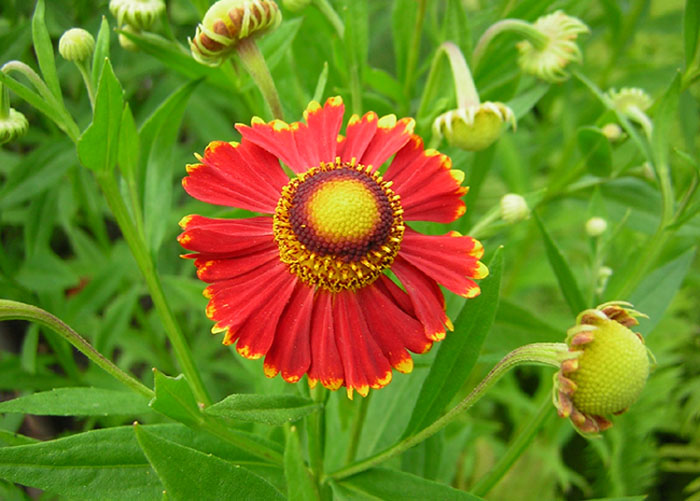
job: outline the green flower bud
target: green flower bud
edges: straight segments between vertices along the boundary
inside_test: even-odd
[[[616,142],[622,139],[624,134],[621,128],[618,124],[614,123],[609,123],[604,125],[601,130],[604,136],[611,142]]]
[[[521,195],[511,193],[503,196],[500,201],[501,216],[504,221],[511,224],[527,219],[530,215],[530,210],[525,199]]]
[[[281,23],[281,14],[276,3],[270,0],[220,0],[209,8],[202,21],[197,28],[195,37],[189,40],[192,55],[198,62],[211,66],[218,66],[234,51],[239,41],[252,36],[258,36],[276,28]]]
[[[72,28],[63,33],[59,41],[58,52],[65,59],[77,63],[84,63],[90,60],[95,48],[95,41],[93,36],[87,31],[81,28]]]
[[[607,94],[611,100],[615,109],[624,114],[635,118],[631,114],[635,109],[635,108],[643,112],[647,110],[652,105],[652,99],[643,89],[637,88],[623,88],[618,91],[614,89],[609,90]]]
[[[311,0],[282,0],[283,6],[288,10],[294,12],[299,12],[306,8],[311,2]]]
[[[129,25],[126,25],[121,28],[122,33],[119,33],[118,39],[120,46],[124,49],[132,52],[136,52],[139,50],[139,46],[123,33],[139,34],[141,32]]]
[[[165,10],[165,4],[163,0],[110,0],[109,7],[110,11],[116,19],[119,27],[126,26],[130,26],[139,31],[149,29],[157,18],[161,16]]]
[[[650,371],[650,354],[641,336],[629,329],[638,324],[636,318],[644,315],[628,308],[629,304],[621,302],[610,302],[585,311],[578,315],[576,325],[569,330],[566,341],[573,358],[563,361],[555,377],[554,402],[560,416],[569,417],[578,431],[585,435],[595,434],[613,425],[607,416],[622,413],[637,400],[644,387]]]
[[[4,118],[0,118],[0,144],[4,144],[24,135],[28,130],[29,125],[25,116],[20,112],[12,108],[9,108],[7,116]]]
[[[446,138],[450,145],[469,151],[479,151],[485,149],[496,141],[502,133],[504,124],[510,124],[514,129],[516,125],[515,117],[510,108],[499,102],[486,102],[478,105],[474,105],[449,111],[437,117],[433,125],[435,133]]]
[[[586,222],[585,227],[586,233],[591,237],[597,237],[603,234],[607,229],[607,223],[605,219],[598,217],[592,217]]]
[[[561,11],[557,11],[551,14],[538,18],[532,26],[547,39],[539,48],[526,40],[519,42],[516,46],[520,54],[518,62],[523,72],[530,74],[549,82],[556,83],[563,81],[569,77],[564,68],[571,62],[578,62],[582,59],[581,52],[575,41],[579,34],[590,32],[589,28],[579,19],[567,15]]]

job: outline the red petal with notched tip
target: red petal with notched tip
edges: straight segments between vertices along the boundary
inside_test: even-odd
[[[318,165],[322,162],[334,162],[335,156],[337,137],[341,126],[344,107],[342,100],[338,97],[328,99],[323,107],[313,101],[305,112],[307,123],[295,122],[289,124],[279,119],[265,124],[261,119],[254,119],[250,126],[237,123],[236,128],[244,138],[252,142],[280,159],[296,173],[300,173]]]
[[[311,363],[308,373],[309,381],[312,386],[319,380],[324,387],[335,391],[342,386],[344,379],[344,371],[337,345],[334,324],[333,307],[332,303],[334,294],[323,290],[317,290],[312,314],[311,333]]]
[[[364,316],[354,292],[344,291],[335,294],[333,307],[334,313],[334,327],[339,353],[342,359],[348,396],[352,399],[353,389],[365,397],[368,393],[370,388],[380,388],[388,384],[391,379],[391,367],[370,333]]]
[[[377,126],[378,116],[373,112],[368,112],[360,118],[358,115],[353,115],[350,119],[346,128],[346,132],[345,136],[337,146],[337,154],[343,162],[351,162],[354,157],[357,161],[361,158],[370,142],[374,136]]]
[[[275,243],[271,241],[266,248],[262,248],[249,254],[226,258],[220,258],[215,256],[204,254],[196,254],[195,265],[197,269],[197,275],[200,280],[209,283],[231,279],[245,274],[262,266],[279,260],[279,250]]]
[[[479,242],[469,236],[461,236],[455,231],[442,236],[434,236],[424,235],[407,227],[404,234],[399,255],[433,279],[451,291],[464,297],[471,298],[477,296],[480,292],[480,288],[472,279],[480,279],[486,277],[488,273],[487,267],[478,260],[483,254],[483,248]]]
[[[180,226],[185,230],[178,237],[178,242],[186,249],[216,256],[245,254],[268,247],[273,240],[272,218],[266,217],[259,217],[235,220],[212,218],[196,215],[190,215],[180,220]]]
[[[430,340],[439,341],[445,337],[445,326],[451,327],[451,323],[445,312],[445,302],[442,292],[436,282],[403,258],[399,252],[391,268],[405,288],[414,308],[416,316],[424,326],[424,331]]]
[[[398,121],[392,116],[379,118],[378,127],[372,139],[364,153],[358,159],[359,163],[366,166],[372,166],[374,171],[405,145],[412,135],[415,124],[414,120],[410,118],[404,118]]]
[[[232,144],[221,141],[209,143],[201,164],[189,165],[187,169],[189,175],[182,180],[183,187],[193,197],[208,203],[238,208],[270,214],[274,212],[282,188],[288,181],[276,158],[253,144],[246,141],[240,144]]]
[[[288,382],[296,382],[308,371],[311,361],[311,334],[310,330],[313,308],[314,289],[299,281],[280,319],[274,341],[265,359],[264,370],[266,376],[273,377],[280,372],[283,379]]]

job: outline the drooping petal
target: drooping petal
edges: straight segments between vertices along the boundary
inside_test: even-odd
[[[337,137],[342,121],[344,106],[341,98],[335,97],[328,99],[322,108],[317,102],[311,102],[304,113],[308,123],[295,122],[288,124],[280,119],[267,123],[257,117],[252,120],[251,125],[237,124],[236,128],[244,138],[256,144],[281,160],[296,173],[301,173],[317,165],[321,162],[331,162],[335,160]]]
[[[187,166],[188,176],[183,179],[183,187],[191,196],[208,203],[238,208],[270,214],[274,212],[282,187],[289,181],[275,157],[248,141],[241,143],[229,143],[216,140],[208,145],[201,163]]]
[[[264,265],[279,260],[279,250],[272,239],[264,248],[257,249],[253,252],[232,257],[220,258],[222,257],[206,254],[196,254],[195,265],[197,269],[197,275],[200,280],[209,283],[235,278],[243,275]]]
[[[212,218],[196,215],[191,215],[183,218],[179,223],[184,231],[178,237],[178,242],[185,248],[192,251],[204,253],[213,256],[226,256],[246,254],[266,248],[273,240],[272,218],[266,217],[258,217],[236,220]]]
[[[424,327],[425,334],[432,340],[437,341],[444,339],[445,335],[445,326],[451,330],[452,324],[446,314],[444,297],[437,283],[420,270],[407,261],[399,254],[395,259],[391,269],[396,275],[405,288],[415,310],[416,317],[420,320]]]
[[[479,260],[483,255],[483,248],[479,242],[471,237],[463,236],[454,231],[442,236],[423,235],[407,227],[401,245],[400,256],[433,279],[455,293],[468,298],[476,297],[480,292],[480,287],[471,279],[478,279],[485,278],[488,274],[488,269]]]
[[[450,223],[465,213],[465,204],[461,198],[468,190],[460,185],[464,177],[461,171],[451,169],[452,165],[450,158],[432,149],[424,150],[422,138],[413,134],[410,139],[398,152],[384,175],[385,179],[393,181],[392,189],[400,195],[405,220],[420,220]]]
[[[363,313],[353,291],[345,291],[335,294],[333,307],[334,313],[334,327],[338,349],[343,364],[348,397],[352,399],[353,389],[363,396],[368,394],[370,388],[381,388],[390,382],[392,375],[389,363],[370,333]]]
[[[311,363],[308,373],[309,383],[313,386],[319,380],[324,387],[332,390],[336,390],[341,387],[344,381],[344,372],[343,365],[337,345],[334,324],[333,305],[332,307],[333,293],[323,290],[317,290],[312,314],[311,335]]]
[[[272,377],[281,372],[282,378],[288,382],[297,382],[308,371],[311,361],[311,335],[310,331],[314,300],[314,289],[299,281],[279,322],[274,342],[265,359],[264,368],[266,376]]]

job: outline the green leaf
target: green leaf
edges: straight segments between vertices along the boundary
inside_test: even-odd
[[[319,102],[323,102],[322,101],[328,78],[329,67],[327,62],[324,62],[323,69],[320,74],[316,85],[312,100]]]
[[[696,0],[686,0],[684,14],[684,24],[683,29],[685,53],[685,62],[686,68],[691,66],[697,52],[700,48],[700,1]]]
[[[38,440],[31,437],[29,437],[3,429],[0,429],[0,447],[23,445],[33,444],[38,442]]]
[[[56,69],[53,47],[45,22],[45,4],[44,0],[38,0],[35,9],[32,21],[32,32],[35,51],[41,72],[44,80],[51,92],[60,104],[62,102],[62,95]]]
[[[418,501],[429,500],[452,501],[477,501],[483,499],[467,492],[453,488],[444,484],[424,479],[414,475],[394,470],[379,468],[375,468],[353,476],[340,482],[332,484],[334,492],[342,499],[382,500],[387,501],[408,501],[413,500]]]
[[[662,318],[664,313],[679,289],[693,261],[697,249],[694,247],[687,250],[679,256],[648,274],[631,294],[629,300],[637,310],[648,315],[649,319],[642,319],[635,330],[645,335],[650,333]]]
[[[490,273],[488,277],[480,282],[481,293],[479,297],[468,300],[456,321],[454,332],[447,335],[446,339],[440,343],[440,348],[428,375],[423,383],[410,420],[404,433],[404,437],[412,435],[429,425],[439,417],[442,411],[459,390],[475,365],[483,343],[493,323],[497,309],[503,264],[503,250],[499,247],[488,266]]]
[[[105,62],[110,56],[110,38],[111,32],[107,18],[102,16],[100,27],[96,40],[95,50],[93,55],[92,70],[92,78],[93,84],[97,84],[102,73]]]
[[[308,399],[293,395],[233,394],[221,401],[206,408],[204,413],[240,421],[255,422],[273,425],[280,425],[300,419],[320,409],[320,405]]]
[[[542,234],[548,260],[555,274],[563,295],[573,314],[576,315],[581,311],[586,309],[586,303],[571,270],[561,252],[546,230],[539,217],[535,213],[535,220]]]
[[[81,136],[78,142],[78,154],[83,165],[97,172],[110,172],[116,164],[119,142],[119,133],[124,104],[123,90],[113,71],[110,61],[106,59],[100,78],[95,103],[95,108],[92,122]]]
[[[651,145],[656,167],[667,166],[669,153],[669,143],[673,135],[672,130],[673,124],[676,120],[681,84],[681,76],[678,72],[655,108],[654,125],[652,133]]]
[[[467,11],[460,0],[448,0],[444,17],[443,35],[442,39],[448,41],[452,41],[459,47],[463,54],[472,54],[472,34],[470,25],[467,16]]]
[[[135,182],[135,175],[138,169],[140,148],[138,132],[128,101],[123,110],[119,134],[118,153],[118,165],[123,177],[130,183]]]
[[[287,499],[290,501],[309,501],[318,500],[319,496],[307,469],[303,457],[299,439],[299,435],[296,427],[292,426],[288,432],[287,437],[284,455],[284,462],[285,476],[287,483]]]
[[[126,499],[155,500],[160,499],[162,487],[139,447],[131,427],[116,427],[102,430],[96,430],[50,441],[18,446],[0,448],[0,478],[40,489],[73,499],[122,500]]]
[[[163,438],[149,431],[145,427],[136,425],[134,428],[139,444],[163,483],[169,499],[176,500],[188,500],[201,499],[205,492],[207,499],[248,499],[283,500],[282,494],[263,478],[240,466],[210,454],[206,454]]]
[[[0,403],[0,412],[23,413],[37,415],[66,416],[84,416],[131,415],[149,413],[148,402],[141,395],[131,392],[120,391],[90,387],[76,387],[74,388],[60,388],[17,398]]]
[[[204,419],[190,386],[183,374],[173,378],[165,375],[154,369],[154,384],[155,396],[149,404],[153,409],[171,418],[181,422],[189,426],[195,426],[201,424]]]
[[[394,51],[398,77],[400,81],[404,80],[406,71],[408,51],[417,13],[417,8],[416,3],[412,0],[397,0],[393,2],[391,23],[393,40]]]
[[[64,122],[61,110],[57,109],[54,105],[49,103],[39,94],[23,84],[14,79],[4,72],[0,71],[0,82],[5,85],[25,101],[52,120],[58,127],[65,131]]]
[[[610,143],[601,130],[595,127],[588,126],[579,128],[577,134],[578,146],[583,156],[590,171],[596,176],[605,177],[609,176],[612,171],[612,151]]]
[[[519,94],[505,104],[512,110],[516,120],[519,120],[532,110],[534,107],[540,100],[550,89],[550,84],[539,82],[528,90]]]

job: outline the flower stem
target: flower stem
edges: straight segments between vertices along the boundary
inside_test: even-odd
[[[337,13],[330,4],[327,0],[313,0],[313,2],[316,7],[326,18],[333,27],[342,41],[344,38],[344,25],[342,21]]]
[[[351,431],[350,440],[346,454],[346,464],[351,463],[355,459],[364,423],[369,405],[370,399],[374,392],[370,392],[367,397],[361,399],[357,408],[355,418],[353,421]]]
[[[373,467],[401,453],[425,440],[444,428],[461,413],[469,409],[507,372],[518,365],[526,364],[547,365],[557,368],[564,358],[571,356],[565,343],[534,343],[517,348],[505,356],[472,391],[469,395],[449,411],[430,425],[414,435],[406,438],[393,446],[375,455],[331,473],[327,477],[337,481]]]
[[[262,94],[272,113],[273,117],[278,119],[283,120],[284,116],[282,107],[276,87],[264,58],[254,39],[248,37],[240,40],[236,46],[239,57],[244,66],[255,82]]]
[[[192,389],[199,402],[209,405],[211,400],[195,365],[185,338],[179,327],[169,306],[153,261],[142,239],[132,221],[131,216],[122,198],[115,177],[109,172],[95,174],[98,182],[132,253],[144,277],[154,305],[163,323],[164,328],[180,366],[187,379],[192,385]]]
[[[505,19],[495,23],[486,30],[480,38],[474,50],[472,57],[472,66],[476,71],[491,41],[498,35],[505,32],[512,32],[521,35],[533,45],[538,50],[544,49],[548,40],[548,36],[542,33],[531,24],[525,21],[517,19]]]
[[[407,56],[405,80],[404,84],[404,94],[408,97],[414,82],[414,76],[420,49],[421,38],[427,5],[427,0],[418,0],[418,9],[410,44],[409,51]]]
[[[87,66],[85,62],[80,62],[76,61],[75,63],[82,77],[87,90],[90,103],[93,110],[94,110],[96,93],[95,88],[93,84],[91,74],[91,70]]]
[[[0,83],[0,121],[9,117],[10,105],[9,91],[6,86]]]
[[[317,412],[313,413],[307,417],[307,439],[310,468],[316,480],[319,481],[324,474],[324,464],[323,464],[325,441],[325,402],[327,402],[328,392],[322,385],[318,384],[312,391],[312,398],[314,402],[323,404],[324,408]]]
[[[64,322],[48,312],[35,306],[10,300],[0,299],[0,320],[25,320],[35,322],[47,327],[60,335],[97,365],[125,385],[149,399],[154,397],[153,391],[122,370],[99,352],[85,339]]]

